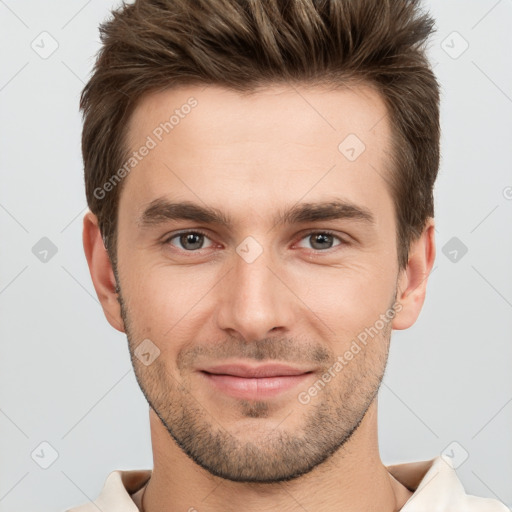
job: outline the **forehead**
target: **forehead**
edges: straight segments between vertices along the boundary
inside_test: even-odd
[[[196,201],[222,208],[238,206],[257,216],[277,202],[295,202],[307,195],[308,201],[313,201],[328,193],[349,196],[351,200],[370,206],[387,192],[386,176],[390,138],[390,126],[385,105],[378,93],[369,86],[357,86],[335,90],[319,87],[271,86],[249,93],[242,93],[216,86],[185,86],[148,95],[139,102],[130,119],[127,131],[127,143],[131,152],[144,152],[125,179],[120,208],[124,203],[136,216],[152,201],[162,196]],[[151,149],[139,151],[145,146]]]
[[[312,142],[316,132],[323,131],[326,135],[330,132],[335,142],[346,132],[355,134],[363,141],[370,139],[379,123],[379,131],[387,131],[387,122],[381,123],[387,112],[380,94],[371,85],[349,85],[333,90],[324,86],[286,85],[282,84],[264,87],[245,92],[240,92],[215,85],[203,86],[184,86],[145,95],[139,101],[128,123],[127,138],[130,147],[137,146],[149,133],[158,139],[172,133],[176,137],[183,133],[182,143],[193,132],[207,142],[232,142],[235,134],[241,139],[250,136],[267,144],[272,140],[277,144],[288,141]],[[190,140],[194,145],[197,140]]]

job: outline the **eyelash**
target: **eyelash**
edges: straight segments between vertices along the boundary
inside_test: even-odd
[[[350,243],[342,238],[334,232],[329,230],[311,230],[302,236],[299,241],[309,237],[314,234],[324,234],[332,236],[340,242],[339,245],[335,246],[325,250],[320,250],[310,249],[316,253],[326,253],[342,245],[347,245]],[[179,232],[165,238],[162,243],[164,245],[168,245],[170,242],[172,240],[183,235],[192,234],[199,234],[207,238],[209,238],[208,234],[200,229],[195,229],[197,230],[192,230]],[[184,249],[181,250],[184,252],[193,253],[197,253],[201,251],[201,249],[188,251]]]

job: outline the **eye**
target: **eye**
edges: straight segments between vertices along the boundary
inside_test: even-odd
[[[188,231],[175,234],[167,238],[163,242],[164,245],[169,244],[182,250],[190,252],[194,252],[203,249],[209,248],[213,245],[206,233],[199,231]],[[301,240],[310,240],[311,245],[313,250],[322,252],[337,246],[349,244],[339,236],[329,231],[314,231],[306,234]],[[334,243],[337,239],[338,243]]]
[[[340,237],[329,231],[315,231],[307,234],[302,240],[311,240],[311,244],[313,249],[322,251],[340,245],[348,243]],[[334,240],[338,240],[340,243],[333,245]]]
[[[170,244],[176,247],[176,246],[172,241],[176,239],[177,243],[179,244],[178,248],[185,250],[190,252],[209,247],[204,245],[205,239],[209,239],[205,233],[198,231],[189,231],[187,232],[183,232],[173,235],[165,240],[164,240],[163,244]]]

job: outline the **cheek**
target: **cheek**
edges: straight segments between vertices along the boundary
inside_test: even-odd
[[[344,339],[355,336],[366,327],[373,325],[378,318],[387,311],[391,303],[395,288],[392,272],[385,272],[378,266],[355,264],[336,268],[320,268],[313,266],[307,270],[303,270],[294,277],[295,290],[308,311],[307,315],[311,318],[311,311],[324,322],[331,335]]]
[[[394,290],[394,274],[390,269],[392,262],[370,251],[365,254],[349,255],[335,264],[313,264],[302,260],[281,262],[281,267],[273,268],[292,293],[276,291],[294,312],[296,325],[306,329],[310,327],[322,332],[322,337],[347,340],[356,335],[367,326],[372,325],[389,306]],[[231,279],[229,262],[225,265],[218,263],[195,265],[172,265],[167,262],[151,263],[140,258],[127,258],[121,277],[123,296],[127,302],[132,318],[133,330],[143,335],[157,339],[187,339],[195,330],[204,328],[220,303],[229,304],[232,297],[238,296],[239,290],[227,285]]]
[[[122,280],[123,286],[123,293],[129,300],[129,307],[133,324],[141,330],[150,331],[156,336],[175,336],[179,329],[190,323],[201,309],[201,303],[206,304],[207,293],[220,278],[212,267],[208,270],[201,271],[190,267],[171,267],[167,265],[145,265],[140,262],[133,262],[130,267],[134,270],[126,272],[132,277],[127,280]]]

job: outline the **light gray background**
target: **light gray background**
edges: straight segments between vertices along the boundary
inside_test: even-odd
[[[81,120],[78,111],[79,94],[88,77],[99,45],[98,25],[116,3],[101,0],[44,2],[0,0],[1,59],[0,78],[1,125],[0,250],[0,329],[2,353],[0,359],[0,512],[56,512],[97,497],[110,470],[153,467],[148,422],[148,407],[133,374],[125,337],[109,326],[96,299],[81,243],[81,220],[86,210],[80,150]],[[433,0],[423,3],[437,19],[438,32],[431,40],[429,53],[442,87],[442,163],[436,189],[437,257],[422,314],[411,330],[394,332],[389,364],[380,395],[380,440],[384,464],[429,459],[449,448],[460,459],[467,450],[469,458],[456,470],[469,493],[499,499],[512,506],[512,268],[512,65],[512,0]],[[43,263],[31,250],[45,236],[57,247],[57,253]],[[442,249],[454,236],[468,248],[453,261],[453,246]],[[51,49],[52,37],[59,47],[45,59],[30,47],[39,44],[39,51]],[[41,443],[48,442],[59,456],[46,470],[37,463],[51,462],[51,449]]]

